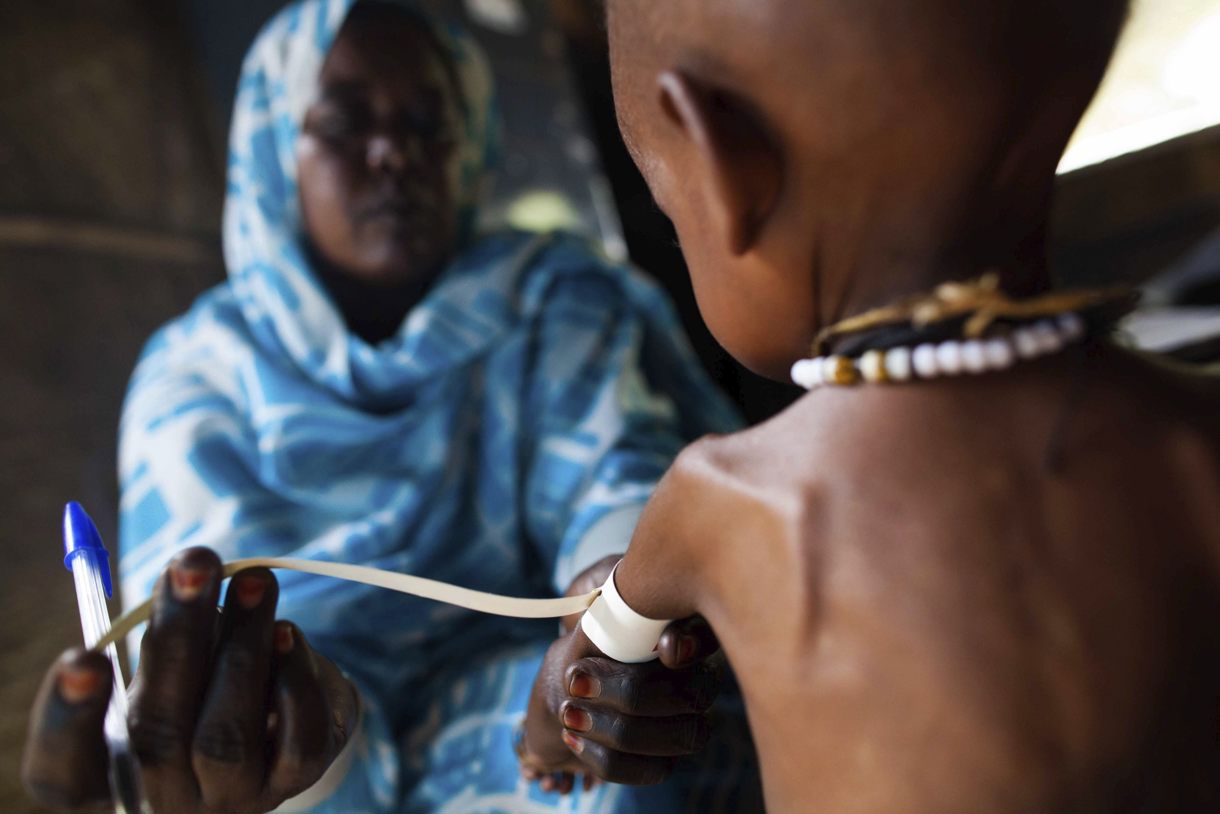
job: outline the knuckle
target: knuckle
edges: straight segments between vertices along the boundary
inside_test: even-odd
[[[220,763],[231,764],[242,764],[252,760],[255,756],[255,743],[237,722],[220,720],[206,723],[197,730],[192,741],[192,750],[195,755]]]
[[[639,710],[644,700],[644,683],[629,673],[622,673],[616,681],[619,690],[618,694],[623,708],[629,710]]]
[[[610,746],[616,749],[623,749],[631,736],[630,726],[626,718],[620,715],[612,715],[604,725],[604,735]]]
[[[161,765],[182,753],[189,734],[183,722],[177,717],[158,709],[145,707],[132,711],[129,717],[129,729],[132,746],[141,763],[150,767]]]
[[[243,687],[256,686],[257,682],[252,681],[253,677],[260,674],[265,663],[265,658],[261,658],[247,646],[235,642],[224,648],[217,668],[218,678],[222,676],[224,681],[234,687]]]

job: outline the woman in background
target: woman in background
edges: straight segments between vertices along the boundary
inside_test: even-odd
[[[154,811],[551,811],[574,778],[521,776],[512,750],[555,624],[485,616],[360,586],[255,569],[232,580],[219,626],[213,609],[220,601],[219,557],[290,556],[375,566],[509,595],[551,597],[573,585],[598,584],[625,548],[645,499],[682,445],[706,433],[734,429],[735,413],[703,377],[666,299],[634,272],[607,263],[576,238],[474,233],[476,210],[494,150],[493,101],[487,68],[467,37],[403,4],[307,0],[284,9],[262,32],[246,56],[233,121],[223,244],[230,278],[153,337],[135,371],[121,425],[121,568],[128,601],[155,594],[152,624],[143,641],[130,726]],[[659,666],[607,669],[601,684],[628,732],[639,732],[607,774],[612,780],[655,783],[670,772],[675,757],[699,751],[707,736],[702,716],[715,692],[704,657],[716,648],[705,627],[682,622],[671,631]],[[70,655],[51,672],[33,719],[26,781],[44,800],[83,805],[106,796],[99,718],[107,695],[106,665],[87,654]],[[704,762],[681,761],[668,781],[652,788],[601,785],[564,804],[594,811],[741,810],[753,753],[739,723],[705,753]]]

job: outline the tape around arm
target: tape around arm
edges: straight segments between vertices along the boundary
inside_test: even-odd
[[[224,565],[224,577],[231,577],[244,570],[257,567],[296,571],[355,582],[441,602],[489,614],[520,618],[555,618],[585,611],[597,597],[600,590],[579,596],[548,599],[533,599],[504,596],[463,588],[434,580],[362,566],[311,560],[276,558],[249,558],[230,562]],[[95,645],[94,650],[99,651],[122,638],[151,616],[152,603],[150,599],[126,613],[113,623],[110,630]]]
[[[592,603],[581,619],[581,628],[593,644],[606,655],[622,663],[642,663],[657,658],[656,647],[662,633],[672,620],[656,620],[645,617],[633,610],[619,594],[615,582],[616,565],[600,591],[594,593]]]

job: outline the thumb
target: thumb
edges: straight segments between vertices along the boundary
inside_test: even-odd
[[[693,665],[715,654],[720,648],[719,642],[709,624],[700,615],[672,622],[663,632],[659,640],[657,649],[661,664],[670,669],[682,669]]]

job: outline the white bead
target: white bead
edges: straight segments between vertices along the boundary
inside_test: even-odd
[[[1039,349],[1042,354],[1049,354],[1056,353],[1064,347],[1064,342],[1052,322],[1044,320],[1037,323],[1033,328],[1038,341]]]
[[[810,387],[815,388],[823,385],[825,382],[821,356],[813,359],[809,360],[808,373],[807,375],[812,383]]]
[[[885,366],[888,377],[895,382],[902,382],[910,380],[912,373],[912,350],[907,347],[895,347],[887,351],[885,355]]]
[[[984,343],[978,340],[969,340],[961,344],[961,358],[963,367],[968,373],[979,374],[987,371],[987,364]]]
[[[859,370],[866,382],[877,383],[885,381],[884,354],[878,350],[870,350],[863,354],[858,363]]]
[[[791,369],[791,377],[794,383],[806,389],[811,389],[817,385],[816,379],[819,378],[820,370],[820,366],[816,360],[806,359],[796,361]]]
[[[1065,340],[1069,342],[1074,342],[1084,338],[1086,327],[1083,319],[1077,314],[1073,312],[1068,312],[1059,316],[1058,320],[1058,327],[1060,336]]]
[[[788,372],[788,376],[797,387],[803,387],[808,391],[810,382],[804,371],[808,370],[809,360],[803,359],[795,360]]]
[[[956,375],[962,372],[963,368],[962,346],[960,342],[950,340],[936,345],[936,359],[939,368],[944,375]]]
[[[1013,343],[1016,351],[1019,357],[1027,360],[1032,359],[1040,355],[1040,342],[1035,330],[1029,327],[1017,329],[1013,335]]]
[[[790,378],[792,382],[798,386],[807,387],[804,380],[803,372],[806,360],[802,359],[794,362],[790,369]]]
[[[995,371],[1007,369],[1015,363],[1016,354],[1012,345],[1005,339],[997,338],[984,342],[984,351],[988,369]]]
[[[926,379],[935,378],[940,372],[938,363],[936,346],[931,344],[921,344],[914,349],[912,357],[913,368],[920,378]]]

